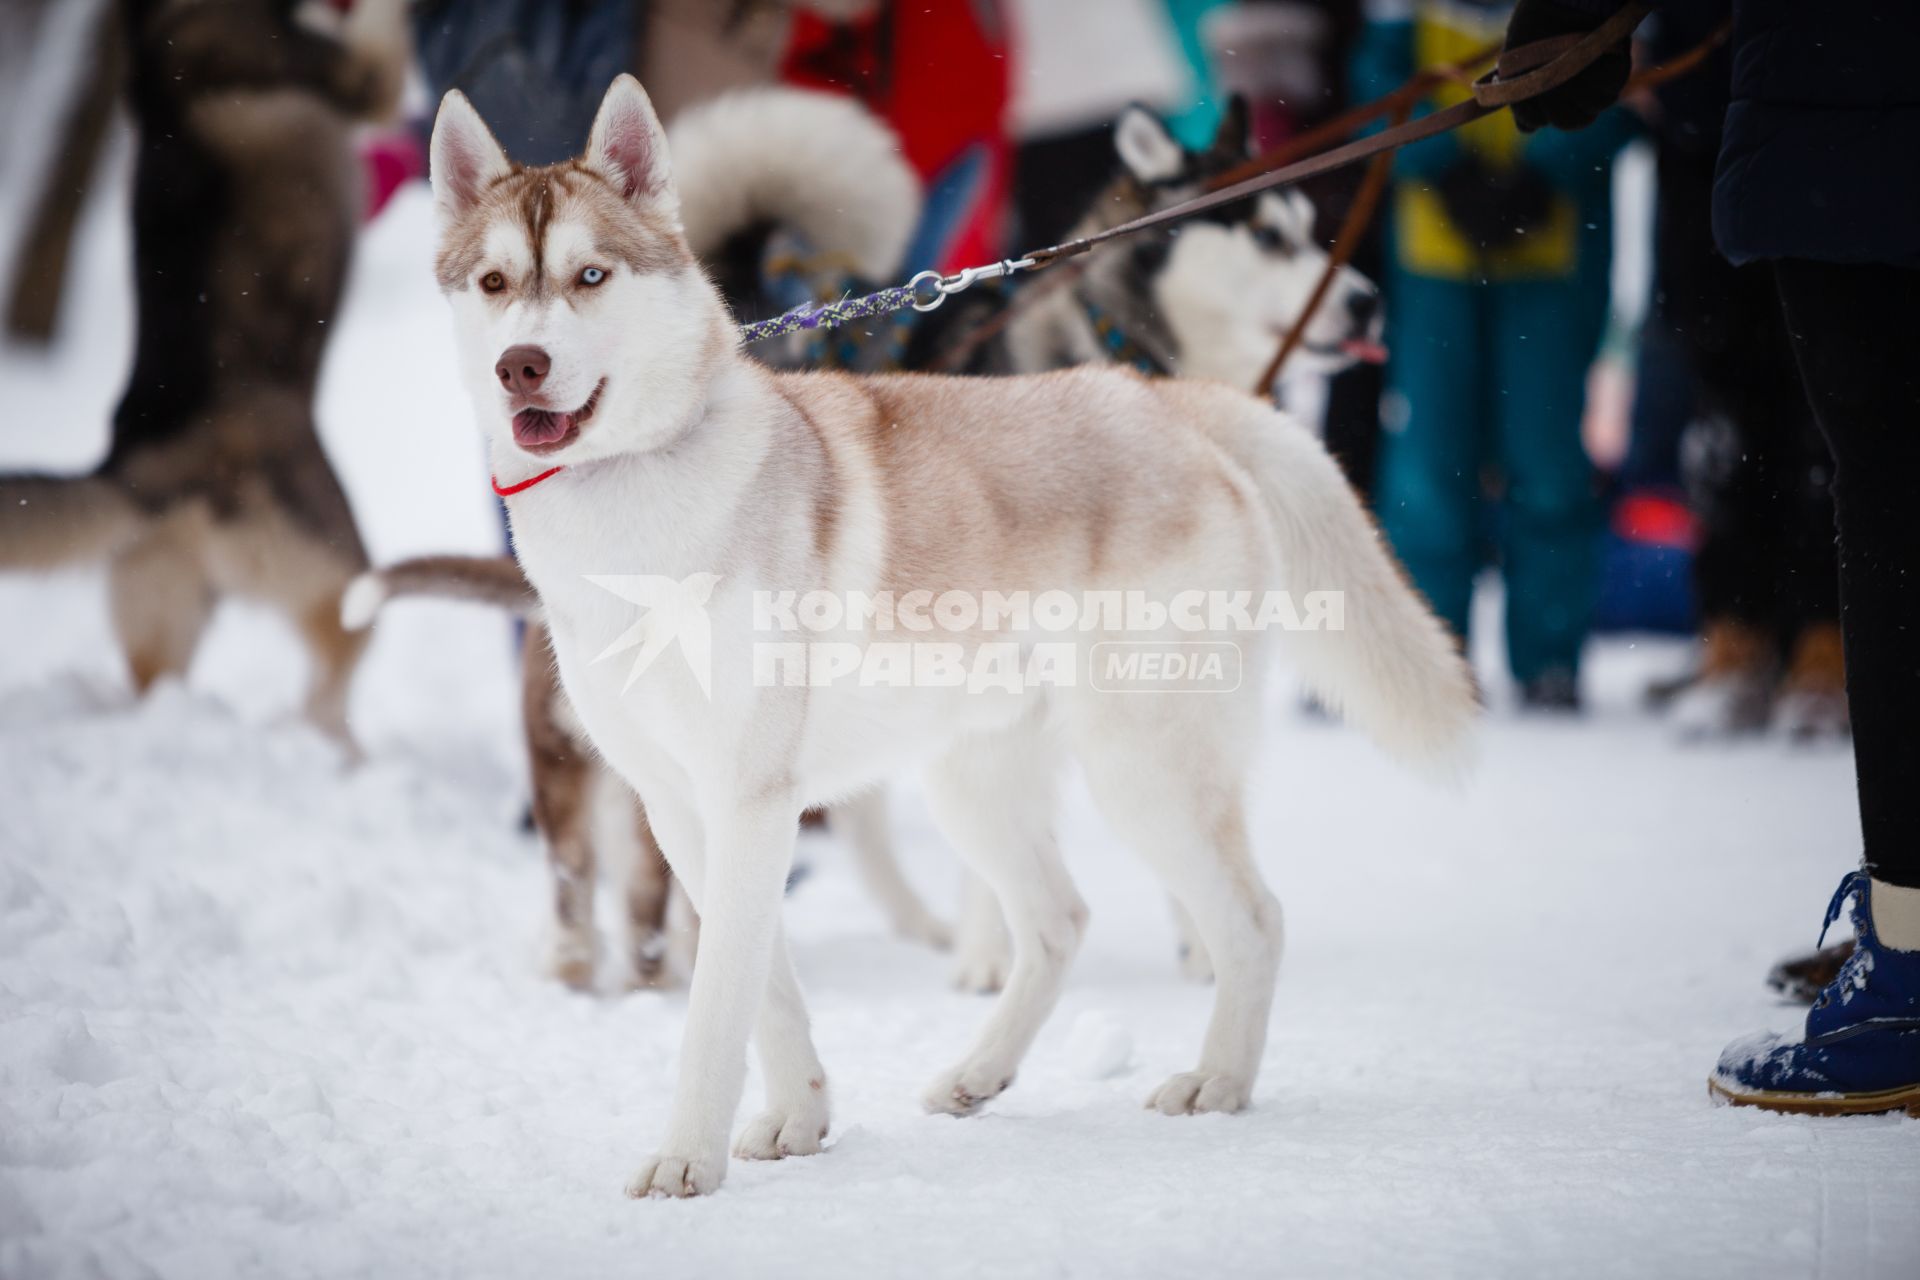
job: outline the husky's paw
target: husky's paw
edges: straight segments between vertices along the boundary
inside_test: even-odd
[[[894,919],[893,928],[896,935],[906,940],[919,943],[938,951],[947,951],[953,947],[953,930],[943,921],[924,911]]]
[[[959,952],[952,975],[952,985],[960,991],[977,994],[991,994],[999,992],[1005,985],[1012,968],[1010,946],[1004,936],[995,934],[983,939],[962,937]]]
[[[1210,1112],[1232,1113],[1242,1110],[1249,1102],[1250,1088],[1246,1083],[1230,1075],[1195,1071],[1175,1074],[1155,1090],[1146,1101],[1145,1107],[1169,1116]]]
[[[761,1113],[742,1129],[733,1147],[733,1155],[748,1160],[775,1160],[793,1156],[806,1156],[820,1153],[829,1127],[828,1111],[823,1095],[820,1105],[795,1108],[776,1107]]]
[[[668,958],[668,940],[661,931],[649,929],[631,931],[628,938],[629,966],[627,975],[627,988],[632,991],[662,989],[671,986],[675,980]]]
[[[935,1079],[923,1095],[923,1104],[928,1113],[961,1116],[973,1114],[985,1103],[1006,1090],[1014,1080],[1012,1071],[988,1067],[984,1068],[970,1063],[944,1073]]]
[[[685,1157],[662,1153],[649,1159],[627,1184],[625,1193],[632,1198],[684,1198],[712,1193],[722,1184],[725,1171],[725,1158]]]
[[[590,933],[584,936],[562,933],[554,938],[547,965],[549,975],[575,991],[589,991],[593,989],[598,958],[598,940]]]

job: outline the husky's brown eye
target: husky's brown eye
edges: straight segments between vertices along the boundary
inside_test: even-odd
[[[607,272],[603,269],[596,266],[589,266],[582,270],[578,280],[582,285],[590,287],[596,286],[604,282],[607,277]]]
[[[507,286],[504,276],[499,271],[492,271],[482,277],[480,284],[483,291],[491,294],[501,292]]]

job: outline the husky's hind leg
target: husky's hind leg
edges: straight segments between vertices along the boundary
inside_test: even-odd
[[[124,654],[136,692],[144,694],[159,678],[185,676],[218,598],[205,564],[206,536],[209,524],[205,510],[197,506],[181,506],[153,523],[146,535],[114,557],[108,571],[112,622]]]
[[[600,765],[566,722],[570,714],[556,676],[546,627],[530,623],[525,636],[523,662],[523,711],[535,821],[545,843],[553,884],[554,930],[549,970],[567,986],[584,991],[592,986],[600,947],[593,914],[596,866],[592,801]]]
[[[646,808],[611,770],[603,770],[603,787],[618,788],[630,806],[634,846],[625,886],[627,948],[632,969],[631,979],[636,988],[661,986],[668,976],[668,943],[666,921],[673,888],[672,875],[655,835]]]
[[[352,679],[372,633],[347,629],[341,622],[340,598],[357,571],[343,567],[333,580],[316,592],[316,598],[299,613],[296,621],[308,651],[311,671],[304,713],[309,722],[353,752],[354,745],[348,723],[348,701]]]
[[[896,935],[943,950],[952,944],[952,931],[928,909],[899,868],[891,837],[886,791],[875,787],[832,807],[828,815],[831,828],[844,833],[853,852],[856,866],[868,890],[879,903]]]
[[[1148,1105],[1168,1114],[1239,1110],[1247,1104],[1263,1053],[1282,943],[1280,906],[1261,880],[1250,854],[1244,817],[1242,777],[1258,698],[1208,698],[1161,693],[1128,698],[1097,694],[1079,703],[1075,740],[1093,796],[1114,830],[1124,833],[1160,875],[1197,930],[1216,979],[1214,1006],[1197,1069],[1172,1076],[1148,1100]]]
[[[1084,934],[1088,914],[1059,857],[1052,827],[1061,752],[1036,713],[1006,730],[965,739],[929,772],[928,798],[938,823],[971,867],[987,882],[1003,907],[1013,946],[1013,964],[1004,989],[970,1051],[957,1066],[939,1075],[923,1096],[928,1110],[965,1115],[1006,1088],[1059,995],[1069,964]]]

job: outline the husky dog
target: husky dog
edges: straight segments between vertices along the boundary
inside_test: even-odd
[[[287,612],[311,651],[314,669],[306,710],[315,724],[345,741],[348,683],[365,642],[339,625],[338,595],[366,560],[352,514],[315,434],[311,402],[330,321],[338,305],[362,200],[349,134],[355,120],[385,118],[396,105],[407,62],[404,0],[359,0],[336,39],[297,24],[289,0],[127,0],[132,102],[140,133],[133,202],[138,330],[134,369],[114,420],[110,453],[94,474],[83,478],[0,476],[0,568],[42,569],[107,560],[113,621],[137,690],[185,671],[218,599],[229,594],[263,600]]]
[[[788,234],[857,283],[896,278],[918,206],[917,186],[890,131],[849,99],[790,89],[759,89],[726,94],[683,113],[667,126],[687,241],[737,316],[768,312],[759,284],[770,239]],[[557,685],[536,598],[509,557],[426,556],[371,571],[358,579],[342,613],[351,629],[367,627],[387,599],[420,595],[483,601],[513,610],[529,623],[522,695],[536,822],[545,840],[554,877],[555,934],[549,969],[571,987],[592,985],[600,950],[591,912],[597,862],[623,867],[627,961],[635,985],[654,986],[664,978],[669,872],[644,816],[619,784],[610,786]],[[1197,257],[1181,259],[1186,276],[1168,276],[1165,240],[1114,248],[1092,259],[1093,272],[1021,317],[973,356],[971,369],[1032,372],[1087,363],[1134,363],[1158,375],[1180,366],[1182,349],[1159,320],[1163,295],[1185,302],[1180,331],[1214,349],[1271,356],[1275,329],[1290,326],[1325,265],[1325,254],[1311,242],[1312,213],[1303,196],[1243,202],[1188,232],[1187,247],[1212,240],[1214,261],[1252,245],[1262,264],[1254,272],[1206,271]],[[1233,100],[1209,149],[1183,149],[1155,114],[1136,106],[1121,116],[1115,134],[1120,176],[1094,203],[1073,234],[1084,235],[1201,192],[1205,182],[1250,159],[1244,101]],[[849,840],[857,870],[899,937],[945,948],[955,937],[901,874],[889,836],[884,793],[878,787],[834,806],[831,824]],[[1010,943],[998,904],[978,876],[963,884],[954,986],[981,994],[1000,990],[1011,968]],[[1335,280],[1340,307],[1321,311],[1325,349],[1295,358],[1322,368],[1342,362],[1341,343],[1350,349],[1376,328],[1371,282],[1348,269]],[[594,809],[611,804],[638,843],[628,859],[596,859]],[[1199,981],[1212,977],[1204,943],[1175,903],[1181,970]],[[782,342],[753,347],[754,358],[784,367],[802,363],[807,351]],[[942,322],[919,356],[937,361],[956,328]],[[1094,330],[1094,317],[1117,317],[1121,343]],[[1210,332],[1237,324],[1244,341],[1223,347]],[[1243,300],[1249,278],[1263,282],[1258,315]],[[973,295],[961,322],[985,319]],[[1250,385],[1257,374],[1221,364]]]
[[[784,940],[779,909],[800,814],[923,764],[935,818],[1003,905],[1014,943],[1013,971],[976,1043],[924,1093],[929,1110],[967,1115],[1005,1089],[1056,1000],[1088,918],[1051,834],[1056,784],[1066,754],[1078,756],[1093,794],[1192,916],[1215,966],[1214,1013],[1197,1065],[1156,1088],[1149,1104],[1167,1114],[1244,1108],[1259,1067],[1281,947],[1280,913],[1249,851],[1243,799],[1270,631],[1191,632],[1245,651],[1245,677],[1231,694],[1107,693],[1069,678],[976,692],[943,680],[875,687],[829,678],[824,666],[765,681],[755,653],[764,591],[882,594],[1134,591],[1159,601],[1190,590],[1342,591],[1345,628],[1287,632],[1291,656],[1320,695],[1413,764],[1446,772],[1459,766],[1477,705],[1457,649],[1403,579],[1338,469],[1311,434],[1243,391],[1098,367],[1003,379],[774,373],[744,357],[732,319],[686,243],[665,135],[639,82],[623,75],[607,92],[581,159],[540,169],[515,167],[461,94],[443,99],[430,150],[440,232],[435,269],[451,306],[460,361],[507,503],[520,561],[542,602],[566,695],[598,750],[647,801],[654,832],[703,919],[677,1088],[663,1144],[628,1184],[633,1196],[705,1194],[721,1185],[750,1034],[759,1050],[769,1096],[733,1148],[744,1159],[816,1153],[829,1126],[828,1090]],[[1046,632],[1081,651],[1106,634]],[[978,653],[992,631],[953,632]]]
[[[756,88],[727,94],[684,111],[668,128],[688,244],[737,310],[757,306],[761,259],[776,232],[804,242],[815,257],[865,279],[896,275],[920,208],[919,182],[887,127],[850,98],[790,88]],[[510,556],[440,556],[415,557],[359,576],[342,601],[342,622],[353,632],[366,628],[389,598],[423,596],[476,601],[510,609],[527,623],[521,696],[535,821],[545,842],[553,878],[555,930],[549,966],[554,976],[579,990],[593,986],[601,950],[592,908],[597,877],[616,868],[622,878],[627,976],[635,986],[654,986],[666,979],[671,878],[641,804],[595,754],[557,681],[549,638],[533,591]],[[857,869],[899,937],[947,947],[951,931],[925,905],[904,877],[892,852],[884,795],[875,789],[835,806],[831,822],[850,844]],[[622,828],[627,857],[600,857],[595,844]]]
[[[1314,209],[1303,193],[1293,190],[1250,197],[1162,231],[1139,236],[1019,285],[1035,298],[978,349],[965,349],[965,331],[986,320],[985,312],[1019,295],[980,291],[952,305],[916,344],[915,366],[981,373],[1032,373],[1090,363],[1126,363],[1145,373],[1204,377],[1251,389],[1297,318],[1327,264],[1327,252],[1313,239]],[[1203,193],[1207,183],[1252,159],[1244,99],[1232,98],[1212,145],[1203,150],[1185,149],[1153,111],[1132,106],[1118,119],[1113,140],[1123,171],[1073,228],[1068,239],[1088,236]],[[1342,266],[1288,366],[1288,374],[1336,372],[1357,361],[1383,359],[1377,289],[1362,273]]]

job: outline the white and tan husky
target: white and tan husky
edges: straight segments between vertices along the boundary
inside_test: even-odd
[[[563,686],[597,748],[648,801],[656,835],[703,917],[675,1100],[663,1143],[630,1182],[632,1195],[709,1193],[722,1182],[750,1033],[762,1058],[768,1098],[732,1148],[743,1159],[817,1153],[829,1126],[828,1090],[781,930],[782,893],[800,813],[919,765],[937,821],[1002,902],[1014,943],[1013,973],[974,1045],[925,1092],[929,1110],[965,1115],[1005,1089],[1056,999],[1087,918],[1052,838],[1056,783],[1068,753],[1079,758],[1094,796],[1194,919],[1218,976],[1213,1016],[1195,1069],[1174,1074],[1148,1100],[1160,1112],[1233,1111],[1246,1105],[1260,1063],[1281,946],[1281,915],[1249,852],[1241,792],[1260,718],[1259,679],[1273,631],[1183,633],[1179,640],[1238,644],[1245,676],[1233,693],[1097,692],[1089,680],[1015,681],[983,692],[941,681],[864,684],[812,669],[764,680],[765,592],[903,599],[916,592],[1096,594],[1329,590],[1343,593],[1345,628],[1287,632],[1288,651],[1311,687],[1411,763],[1446,772],[1459,764],[1476,704],[1455,646],[1406,585],[1336,466],[1307,431],[1251,397],[1218,384],[1148,380],[1111,368],[1002,379],[772,373],[744,356],[734,324],[686,245],[664,134],[640,84],[624,76],[608,90],[583,159],[545,168],[517,168],[458,92],[441,103],[430,156],[441,230],[436,269],[454,312],[460,361],[503,488],[537,480],[508,499],[516,551],[546,611]],[[613,587],[640,580],[681,584],[685,595],[645,616]],[[1083,654],[1115,634],[1095,629],[1047,633]],[[1008,640],[981,627],[947,633],[974,652]],[[643,668],[629,657],[669,650]]]

